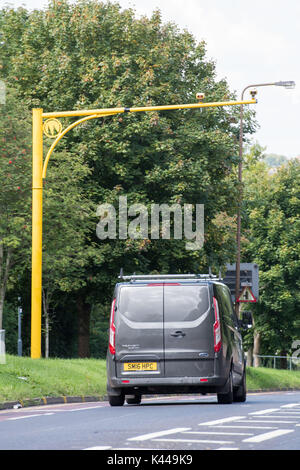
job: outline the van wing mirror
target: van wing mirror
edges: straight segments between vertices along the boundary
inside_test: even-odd
[[[246,311],[242,313],[242,319],[240,319],[238,320],[238,324],[241,329],[248,329],[252,327],[253,326],[252,313],[248,311]]]

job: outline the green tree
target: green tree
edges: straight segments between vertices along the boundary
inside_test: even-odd
[[[0,184],[1,188],[0,197],[0,330],[2,326],[4,301],[8,288],[17,283],[28,261],[30,236],[31,171],[30,158],[30,118],[29,113],[25,111],[14,90],[8,88],[6,96],[6,103],[0,107]]]
[[[295,160],[282,167],[274,174],[270,174],[267,165],[260,161],[254,164],[245,174],[245,192],[247,196],[247,211],[249,219],[248,243],[244,244],[244,256],[249,256],[259,265],[260,275],[260,301],[253,307],[258,345],[265,354],[271,354],[280,353],[284,355],[291,352],[292,342],[299,338],[300,326],[298,313],[300,304],[299,286],[300,272],[300,227],[299,222],[300,200],[300,164]]]
[[[56,152],[51,162],[44,188],[44,211],[43,224],[44,228],[43,247],[43,310],[45,322],[45,357],[49,356],[49,334],[51,326],[50,310],[54,311],[57,304],[56,295],[58,291],[69,293],[80,288],[85,284],[86,268],[92,255],[86,243],[91,231],[95,227],[92,226],[94,207],[84,194],[82,183],[90,171],[87,165],[83,163],[82,158],[75,153]]]

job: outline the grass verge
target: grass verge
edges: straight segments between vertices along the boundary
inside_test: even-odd
[[[6,355],[6,364],[0,364],[0,402],[21,400],[44,397],[73,396],[93,396],[91,395],[102,396],[106,394],[106,367],[105,360],[93,359],[32,359],[28,357],[22,357]]]
[[[75,396],[104,396],[106,392],[106,367],[105,360],[97,359],[32,359],[28,357],[22,357],[6,355],[6,364],[0,364],[0,403],[46,397]],[[247,390],[268,389],[300,388],[300,371],[278,370],[263,368],[247,368]]]
[[[294,371],[277,369],[258,367],[260,368],[252,368],[247,368],[247,386],[248,390],[265,389],[277,389],[292,388],[296,388],[300,390],[300,371]]]

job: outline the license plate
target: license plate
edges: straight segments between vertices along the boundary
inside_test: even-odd
[[[124,371],[156,371],[157,369],[157,363],[155,362],[144,362],[142,363],[124,363]]]

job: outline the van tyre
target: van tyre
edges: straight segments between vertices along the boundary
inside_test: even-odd
[[[123,406],[125,398],[123,394],[119,395],[108,395],[108,399],[110,406]]]
[[[233,401],[233,382],[232,371],[230,371],[230,372],[227,384],[228,388],[228,392],[224,393],[218,393],[217,395],[218,403],[221,404],[231,404]]]
[[[141,402],[141,397],[142,399],[141,395],[136,395],[133,397],[127,397],[126,400],[127,404],[131,405],[134,404],[140,404]]]
[[[244,369],[242,381],[240,386],[234,391],[234,395],[233,396],[234,402],[245,402],[246,400],[247,389],[246,386],[246,370]]]

